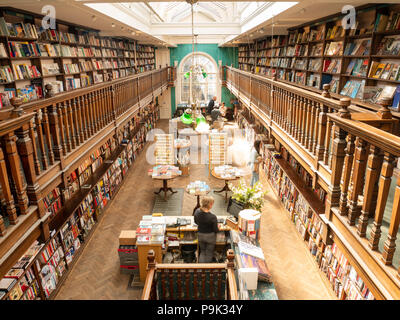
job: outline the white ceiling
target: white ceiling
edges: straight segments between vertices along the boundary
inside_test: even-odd
[[[173,46],[179,43],[190,43],[192,38],[191,17],[191,6],[185,1],[161,1],[157,2],[117,0],[1,0],[0,5],[13,7],[40,14],[44,5],[53,5],[56,10],[56,18],[62,20],[100,30],[102,35],[121,36],[132,38],[142,43],[149,43],[160,46],[166,45]],[[198,43],[217,43],[224,46],[235,45],[272,34],[286,34],[288,28],[340,12],[345,5],[361,6],[369,1],[336,0],[299,0],[295,4],[288,1],[279,2],[243,1],[222,1],[214,2],[200,0],[194,6],[194,33],[198,35]],[[374,3],[398,3],[399,0],[375,0]]]

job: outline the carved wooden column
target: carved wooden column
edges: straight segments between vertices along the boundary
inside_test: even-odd
[[[365,173],[366,166],[367,154],[366,150],[367,144],[365,141],[358,137],[356,140],[356,145],[354,159],[354,165],[352,177],[352,183],[353,187],[350,196],[348,216],[348,221],[350,225],[355,225],[355,220],[360,214],[360,209],[357,203],[359,195],[361,195],[363,186],[363,177]]]
[[[28,198],[26,192],[26,187],[24,184],[21,174],[20,160],[19,156],[17,152],[17,148],[16,141],[17,139],[14,133],[9,133],[4,136],[6,154],[10,168],[11,175],[15,185],[15,189],[17,196],[18,204],[21,214],[27,214],[28,207],[29,203]]]
[[[2,190],[2,192],[5,202],[6,206],[6,210],[9,222],[11,225],[15,225],[18,221],[17,215],[13,197],[10,188],[8,175],[5,161],[3,151],[3,150],[0,146],[0,182]]]
[[[78,104],[80,107],[82,121],[82,125],[83,141],[86,141],[89,137],[90,136],[89,129],[89,125],[87,115],[87,110],[86,108],[84,96],[79,96],[78,99]]]
[[[42,118],[42,114],[41,110],[37,110],[39,111],[35,113],[35,119],[36,131],[38,136],[39,146],[41,153],[41,157],[42,165],[44,170],[47,170],[48,166],[48,162],[46,154],[46,152],[44,144],[44,139],[42,129],[42,124],[41,122]]]
[[[366,181],[363,193],[364,197],[363,204],[360,217],[359,218],[358,229],[358,233],[361,237],[365,237],[368,224],[369,217],[371,209],[371,205],[374,194],[374,188],[377,181],[379,172],[377,170],[382,159],[379,155],[381,150],[375,146],[371,145],[369,149],[368,165],[366,175]]]
[[[52,146],[52,140],[50,126],[50,122],[48,117],[48,113],[46,108],[44,108],[43,110],[42,108],[43,114],[43,118],[42,122],[44,129],[46,137],[46,142],[48,150],[49,161],[50,165],[53,165],[54,163],[55,158]]]
[[[295,95],[295,103],[296,113],[295,111],[296,117],[296,122],[295,135],[295,139],[298,141],[300,141],[300,137],[301,131],[300,127],[301,125],[301,103],[300,99],[298,95]]]
[[[28,195],[29,201],[33,203],[38,206],[39,212],[41,215],[43,212],[43,207],[41,194],[39,186],[36,180],[36,175],[34,167],[33,146],[33,142],[29,136],[30,123],[27,123],[15,132],[18,138],[17,142],[17,147],[19,156],[21,160],[25,177],[27,184],[26,190]]]
[[[36,139],[35,135],[33,118],[29,123],[29,136],[32,142],[33,154],[34,163],[35,171],[36,175],[40,175],[41,169],[37,151]]]
[[[319,130],[319,115],[321,111],[320,104],[317,102],[313,102],[314,115],[313,136],[312,148],[312,152],[316,157],[317,153],[318,138]],[[319,158],[318,161],[320,160]]]
[[[380,177],[379,184],[379,188],[378,199],[376,208],[375,213],[375,217],[370,236],[369,245],[372,250],[378,250],[379,241],[381,236],[381,227],[388,196],[391,182],[391,178],[393,174],[394,167],[393,162],[395,157],[385,151]]]
[[[395,242],[397,238],[397,234],[399,229],[400,219],[400,178],[398,178],[397,181],[393,204],[389,229],[386,241],[385,241],[383,250],[382,255],[382,261],[387,265],[391,265],[396,248],[396,244]]]
[[[65,140],[60,138],[60,134],[63,133],[62,128],[60,124],[62,125],[62,118],[61,109],[59,108],[55,108],[57,107],[53,105],[48,108],[51,134],[53,141],[53,150],[55,157],[56,160],[61,160],[63,153],[63,146],[61,145],[62,141],[66,141]],[[64,148],[64,153],[65,155],[66,151]],[[56,112],[58,111],[59,113]]]
[[[341,194],[339,210],[341,216],[347,215],[348,189],[351,175],[353,162],[354,150],[355,144],[354,146],[355,137],[349,134],[347,136],[347,145],[345,149],[344,169],[343,174],[343,182],[341,186]]]
[[[323,161],[325,165],[328,165],[330,152],[331,146],[331,142],[333,135],[332,136],[333,131],[333,127],[331,119],[327,118],[326,126],[325,145],[324,152]]]
[[[345,151],[346,142],[345,138],[347,133],[338,126],[334,126],[334,138],[332,146],[332,165],[331,180],[328,189],[325,211],[326,216],[330,219],[331,215],[331,208],[339,206],[341,191],[341,186],[340,186],[344,160],[345,155]],[[345,118],[350,117],[346,108],[340,115]]]
[[[71,112],[72,114],[71,120],[73,124],[74,130],[74,137],[75,145],[76,147],[80,145],[80,132],[79,134],[80,128],[79,123],[78,112],[76,103],[75,98],[72,98],[70,101]]]
[[[67,152],[71,152],[72,148],[71,147],[71,137],[69,129],[68,110],[67,106],[66,105],[64,101],[63,103],[62,101],[60,110],[62,113],[62,118],[60,118],[60,127],[61,135],[60,135],[66,143],[63,143],[63,147],[65,146],[64,150],[64,154],[67,154]],[[65,134],[64,138],[63,134]]]
[[[64,105],[66,112],[66,117],[68,124],[68,128],[66,124],[67,133],[68,131],[70,134],[69,139],[71,146],[71,151],[76,148],[76,134],[74,128],[74,124],[72,112],[73,114],[73,112],[71,104],[71,100],[67,99]]]
[[[307,122],[307,107],[306,102],[304,97],[300,97],[301,104],[300,102],[301,107],[300,114],[301,112],[300,134],[299,141],[301,145],[305,145],[306,128]]]
[[[78,129],[79,134],[78,136],[79,144],[82,144],[84,141],[85,140],[84,135],[84,123],[82,110],[80,102],[80,97],[76,97],[75,99],[74,97],[74,104],[76,108],[77,118],[78,125],[79,131]]]
[[[306,117],[306,124],[305,122],[306,128],[304,138],[304,143],[305,149],[309,149],[310,151],[309,145],[311,141],[311,110],[312,108],[311,103],[309,99],[305,99]]]

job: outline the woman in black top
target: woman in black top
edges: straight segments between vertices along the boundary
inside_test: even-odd
[[[194,220],[198,227],[198,241],[200,249],[199,263],[211,263],[213,258],[215,245],[216,241],[216,235],[218,231],[218,226],[217,217],[213,214],[210,211],[214,203],[213,197],[207,196],[202,198],[201,207],[196,210],[194,214]]]

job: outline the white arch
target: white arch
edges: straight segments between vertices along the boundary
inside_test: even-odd
[[[180,62],[177,69],[178,70],[177,85],[175,97],[175,104],[177,105],[180,103],[182,82],[182,73],[183,64],[184,66],[186,60],[193,56],[192,52],[191,52],[185,56]],[[216,71],[216,75],[217,101],[221,101],[221,90],[219,74],[219,70],[217,62],[216,62],[212,56],[204,52],[200,51],[195,51],[194,55],[202,55],[209,59],[214,66]]]

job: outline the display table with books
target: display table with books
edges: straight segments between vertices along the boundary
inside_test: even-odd
[[[152,179],[158,180],[162,180],[163,182],[163,187],[160,188],[158,192],[153,192],[156,194],[160,194],[163,190],[164,194],[164,200],[166,200],[166,196],[168,191],[169,191],[173,194],[177,192],[172,189],[173,188],[168,187],[168,180],[174,179],[182,173],[179,169],[180,168],[170,165],[158,165],[149,170],[148,174],[151,175]]]

